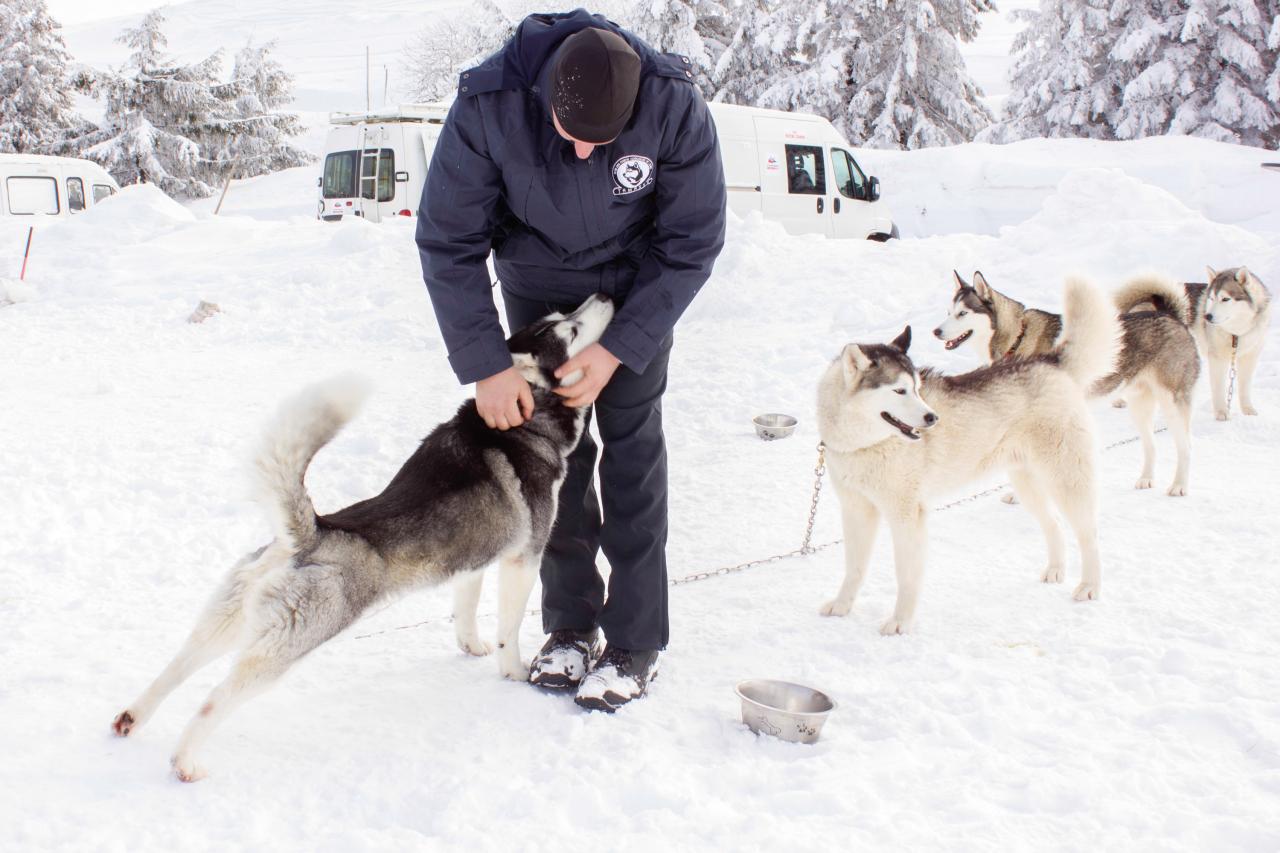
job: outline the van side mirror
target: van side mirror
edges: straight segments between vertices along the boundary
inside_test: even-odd
[[[880,197],[880,187],[878,178],[874,176],[869,177],[868,196],[868,200],[873,202],[878,200]]]

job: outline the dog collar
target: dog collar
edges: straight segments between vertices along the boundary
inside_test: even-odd
[[[1027,323],[1025,319],[1021,323],[1020,331],[1017,337],[1013,343],[1008,349],[1002,357],[1002,359],[1007,359],[1012,357],[1014,353],[1022,342],[1025,336],[1027,329]]]

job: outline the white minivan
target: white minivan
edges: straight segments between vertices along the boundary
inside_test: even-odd
[[[880,203],[879,179],[867,175],[855,160],[849,145],[827,119],[814,115],[716,103],[709,107],[716,124],[726,176],[730,209],[741,214],[759,210],[766,219],[777,221],[791,234],[817,233],[837,238],[887,240],[899,234],[886,207]]]
[[[714,103],[710,107],[720,140],[730,208],[741,215],[756,210],[794,234],[817,233],[838,238],[887,240],[899,234],[885,206],[879,203],[879,181],[865,174],[853,156],[848,145],[827,119],[812,115]],[[331,113],[317,216],[331,222],[355,215],[377,223],[387,216],[416,216],[429,162],[448,111],[449,104],[409,104],[369,113]]]
[[[327,136],[317,216],[327,221],[338,221],[355,215],[376,223],[389,216],[412,216],[416,214],[426,177],[427,166],[448,110],[448,104],[405,104],[390,109],[363,113],[331,113],[329,119],[332,126]]]
[[[66,157],[5,153],[0,155],[0,216],[25,217],[67,217],[83,211],[113,195],[119,190],[118,184],[101,166],[88,160]]]

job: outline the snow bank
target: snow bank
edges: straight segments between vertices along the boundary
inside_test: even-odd
[[[420,277],[411,221],[334,225],[270,208],[314,204],[314,184],[288,174],[253,184],[244,213],[182,216],[143,194],[121,196],[151,228],[134,230],[125,216],[82,217],[38,233],[28,278],[36,299],[0,309],[0,519],[0,630],[6,651],[0,674],[0,824],[12,849],[206,849],[551,849],[576,844],[622,850],[832,846],[992,850],[1036,847],[1275,850],[1279,845],[1280,706],[1274,699],[1280,593],[1271,567],[1280,542],[1270,511],[1280,480],[1280,332],[1274,329],[1254,386],[1261,417],[1214,421],[1203,389],[1195,405],[1191,496],[1176,500],[1131,489],[1141,450],[1128,444],[1101,457],[1102,601],[1074,606],[1067,589],[1038,583],[1044,543],[1026,512],[984,498],[931,516],[928,569],[916,633],[888,640],[876,633],[894,598],[891,545],[882,531],[862,597],[846,620],[816,616],[839,582],[844,558],[835,548],[671,590],[673,641],[650,697],[612,718],[580,714],[568,700],[498,680],[493,662],[460,656],[453,644],[448,590],[419,592],[372,615],[307,658],[273,691],[248,703],[208,744],[209,781],[185,788],[166,778],[168,751],[226,665],[198,673],[128,742],[108,737],[109,720],[168,660],[223,571],[271,534],[262,510],[247,499],[245,466],[265,415],[306,384],[351,370],[377,379],[368,407],[315,461],[307,482],[324,512],[379,491],[423,436],[464,398],[448,369]],[[1066,274],[1080,270],[1111,286],[1139,268],[1194,280],[1206,264],[1247,264],[1280,288],[1280,245],[1269,209],[1277,180],[1229,146],[1172,140],[1102,147],[1052,142],[875,156],[890,204],[927,207],[928,236],[882,244],[791,237],[758,217],[734,221],[717,271],[678,329],[664,414],[672,475],[670,573],[680,575],[789,551],[800,545],[814,476],[814,381],[845,341],[885,341],[911,322],[917,361],[959,370],[974,362],[929,338],[951,295],[950,270],[984,269],[994,284],[1032,305],[1055,306]],[[782,677],[823,687],[841,703],[814,748],[755,738],[740,724],[733,684],[747,677]],[[788,411],[801,421],[793,440],[764,443],[753,437],[752,415]],[[1126,413],[1096,408],[1103,443],[1133,435]],[[839,513],[827,489],[817,512],[816,542],[839,537]],[[200,298],[223,309],[203,325],[184,321]],[[1158,436],[1158,479],[1172,475],[1172,442]],[[490,579],[481,608],[483,631],[494,630],[495,585]],[[543,639],[535,618],[521,634],[526,651]]]

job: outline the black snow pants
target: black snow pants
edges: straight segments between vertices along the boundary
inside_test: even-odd
[[[667,463],[662,421],[662,402],[672,341],[670,334],[642,374],[620,365],[593,405],[579,444],[568,459],[568,471],[559,495],[558,512],[541,565],[543,626],[545,632],[566,629],[584,631],[598,626],[611,645],[634,650],[665,649],[669,636],[667,572],[665,551],[668,529],[667,502]],[[569,312],[578,306],[512,294],[504,288],[503,296],[510,329],[514,331],[553,311]],[[590,432],[593,415],[602,445],[599,498],[594,482],[598,447]],[[611,568],[607,591],[595,560],[602,550]]]

